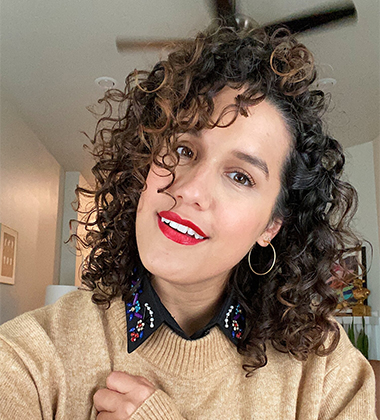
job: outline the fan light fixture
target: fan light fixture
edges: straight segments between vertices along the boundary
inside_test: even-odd
[[[332,78],[324,78],[317,80],[316,85],[317,88],[322,90],[331,88],[336,85],[337,82],[336,79]]]
[[[118,82],[113,78],[105,76],[104,76],[96,78],[95,80],[95,84],[102,88],[102,89],[107,90],[114,88]]]

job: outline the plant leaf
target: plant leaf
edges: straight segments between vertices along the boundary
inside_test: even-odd
[[[356,347],[355,339],[354,322],[353,320],[352,322],[348,329],[347,333],[350,340],[352,344]]]

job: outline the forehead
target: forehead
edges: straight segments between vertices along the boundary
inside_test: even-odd
[[[225,127],[231,125],[233,125],[236,130],[239,124],[235,124],[234,119],[239,120],[249,117],[253,115],[257,122],[262,121],[263,117],[267,116],[269,120],[273,120],[273,125],[276,124],[283,126],[287,130],[290,137],[293,137],[291,128],[285,116],[270,99],[265,99],[257,104],[248,106],[243,110],[247,111],[247,115],[243,115],[238,112],[236,97],[244,92],[244,89],[234,89],[226,86],[213,98],[214,108],[211,118],[211,124],[217,123],[217,127]],[[202,137],[202,132],[208,129],[200,129],[193,128],[186,130],[177,132],[180,136],[186,133],[196,137]],[[257,97],[261,96],[258,92]]]
[[[236,97],[244,91],[243,89],[238,90],[226,87],[214,98],[214,111],[212,117],[213,121],[218,121],[218,126],[213,130],[225,130],[224,134],[232,136],[235,140],[242,139],[249,143],[262,142],[273,142],[285,140],[289,147],[292,136],[286,120],[281,111],[270,101],[266,99],[255,105],[247,107],[247,115],[243,115],[238,113],[236,117]],[[197,136],[201,136],[199,132]]]
[[[232,112],[237,106],[237,96],[245,94],[245,88],[235,89],[226,86],[215,96],[214,101],[214,105],[213,120],[215,121],[221,116],[226,113],[225,117],[223,121],[223,125],[228,124],[229,120],[234,116],[234,112]],[[287,128],[288,124],[287,119],[274,103],[270,99],[266,98],[264,100],[260,100],[262,96],[259,91],[256,95],[252,95],[254,99],[259,99],[260,101],[254,105],[248,105],[246,109],[248,114],[251,115],[255,112],[255,108],[262,103],[266,104],[266,106],[261,106],[261,108],[267,108],[268,113],[276,114],[283,122]]]
[[[274,174],[277,179],[280,175],[281,169],[289,152],[291,143],[291,136],[284,118],[274,105],[265,100],[248,108],[247,116],[238,114],[235,121],[228,125],[236,115],[235,108],[230,108],[231,112],[224,113],[219,125],[215,128],[185,133],[184,139],[191,137],[206,154],[211,159],[209,163],[216,162],[234,161],[247,164],[251,167],[266,168],[266,174]],[[235,98],[240,92],[230,89],[224,89],[215,99],[215,110],[213,120],[215,121],[226,108],[235,103]]]

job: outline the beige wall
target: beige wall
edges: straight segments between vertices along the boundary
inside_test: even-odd
[[[380,135],[379,137],[373,141],[374,153],[374,163],[375,173],[376,191],[377,213],[378,218],[379,234],[379,244],[380,242]]]
[[[60,193],[60,185],[63,179],[63,170],[29,127],[21,118],[16,109],[2,94],[1,99],[0,144],[0,222],[18,231],[18,243],[15,285],[0,284],[0,324],[26,311],[34,309],[43,305],[46,286],[58,282],[59,258],[59,240],[61,228],[59,215]]]

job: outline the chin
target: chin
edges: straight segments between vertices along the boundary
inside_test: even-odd
[[[140,259],[143,265],[154,277],[158,277],[163,279],[172,281],[182,283],[181,279],[187,271],[182,265],[178,265],[174,259],[170,258],[165,259],[161,256],[153,255],[140,255]]]

